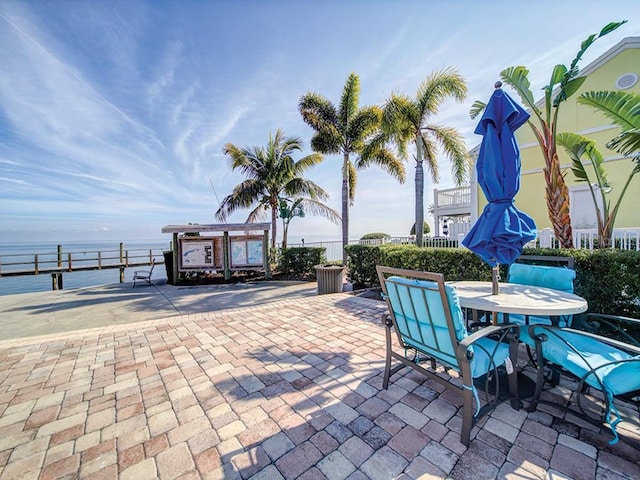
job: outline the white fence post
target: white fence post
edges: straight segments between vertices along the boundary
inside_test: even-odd
[[[543,248],[552,248],[552,230],[549,228],[544,228],[540,233],[540,247]]]

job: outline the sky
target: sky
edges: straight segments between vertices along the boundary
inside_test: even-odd
[[[271,0],[103,0],[0,0],[0,242],[95,240],[166,240],[160,229],[167,224],[217,223],[214,216],[220,202],[244,177],[232,169],[221,148],[227,143],[243,147],[268,144],[269,134],[279,129],[303,140],[305,156],[313,133],[298,114],[298,100],[312,90],[338,104],[345,80],[352,71],[359,75],[361,83],[360,105],[381,105],[394,92],[414,97],[421,82],[433,71],[453,66],[466,80],[469,94],[464,103],[446,102],[432,121],[458,128],[470,149],[480,142],[468,112],[474,100],[488,100],[501,69],[521,64],[529,67],[533,93],[537,96],[556,63],[569,64],[583,39],[609,22],[627,19],[628,23],[594,43],[579,65],[585,66],[625,37],[640,35],[640,11],[635,0],[583,1],[551,1]],[[414,220],[414,164],[412,160],[407,165],[407,180],[403,185],[375,167],[359,172],[355,202],[350,211],[350,238],[356,238],[371,231],[407,236]],[[341,156],[326,156],[323,163],[305,174],[330,194],[329,206],[340,211]],[[290,240],[303,237],[308,241],[340,238],[341,229],[322,217],[294,218],[289,227]],[[433,189],[453,188],[448,161],[440,157],[442,176],[437,185],[426,175],[425,208],[433,202]],[[244,223],[249,210],[240,210],[228,218],[229,223]]]

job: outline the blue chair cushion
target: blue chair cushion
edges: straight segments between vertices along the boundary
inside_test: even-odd
[[[454,287],[445,284],[445,292],[449,305],[454,329],[456,345],[452,342],[438,286],[435,282],[393,276],[386,279],[388,298],[396,320],[398,330],[405,344],[409,345],[436,359],[447,366],[459,371],[455,353],[457,343],[468,336],[457,293]],[[471,373],[474,378],[482,376],[497,365],[501,365],[509,355],[509,345],[486,338],[481,338],[468,349],[474,354],[471,364]]]
[[[553,329],[547,329],[531,326],[531,335],[545,333],[548,339],[542,343],[543,353],[544,358],[564,368],[579,378],[585,378],[585,382],[595,388],[610,392],[614,395],[624,394],[635,390],[640,389],[640,356],[635,356],[592,337],[569,330]],[[595,371],[586,376],[591,370]]]
[[[569,293],[574,293],[574,289],[573,282],[576,276],[575,270],[563,267],[555,267],[514,263],[509,268],[508,282],[511,283],[549,288]],[[529,316],[527,321],[524,315],[513,314],[508,316],[510,322],[518,324],[522,326],[539,324],[546,325],[552,325],[551,319],[547,316]],[[534,346],[535,342],[529,335],[528,329],[522,328],[520,334],[520,341],[530,346]],[[572,316],[561,316],[557,326],[562,327],[566,327],[571,326]]]
[[[574,292],[573,282],[576,276],[575,270],[562,267],[554,267],[514,263],[509,267],[508,282],[518,284],[545,287],[570,293]]]

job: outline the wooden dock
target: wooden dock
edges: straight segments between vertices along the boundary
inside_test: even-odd
[[[57,251],[53,252],[30,254],[12,254],[0,255],[0,277],[52,274],[52,290],[63,289],[63,272],[74,272],[109,269],[120,269],[120,283],[124,282],[125,269],[132,267],[149,267],[153,261],[156,265],[164,264],[164,249],[159,248],[143,249],[125,249],[121,242],[119,250],[89,251],[75,251],[63,252],[61,244],[57,246]]]

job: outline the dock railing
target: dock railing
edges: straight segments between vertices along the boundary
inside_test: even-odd
[[[124,283],[124,270],[129,267],[136,267],[149,266],[153,260],[155,264],[164,264],[163,248],[141,248],[127,249],[121,242],[119,249],[105,250],[95,250],[63,251],[62,245],[58,245],[56,252],[44,252],[32,254],[24,253],[0,254],[0,277],[48,274],[52,274],[52,286],[53,290],[62,288],[62,273],[95,270],[112,269],[116,268],[120,269],[120,282]]]

